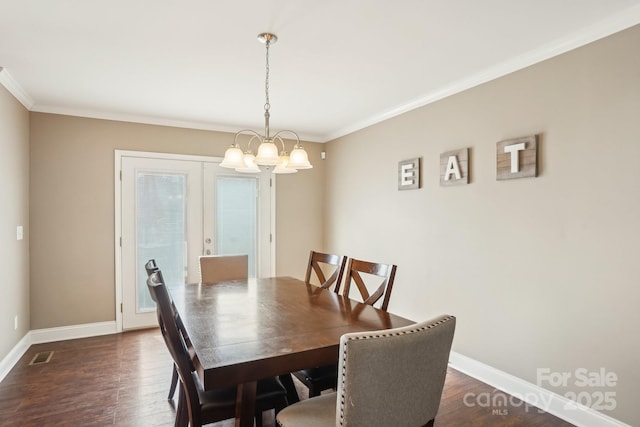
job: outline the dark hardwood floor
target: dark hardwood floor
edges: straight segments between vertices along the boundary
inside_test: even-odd
[[[171,369],[171,361],[158,328],[106,336],[33,345],[0,384],[0,426],[172,426],[175,415],[174,403],[167,400]],[[514,401],[504,405],[501,399],[494,399],[500,392],[487,385],[454,370],[449,369],[440,409],[435,423],[436,427],[453,426],[496,426],[500,427],[531,426],[563,427],[572,425],[548,414],[540,413],[537,409]],[[54,351],[49,363],[38,365],[28,365],[37,352]],[[274,427],[273,412],[264,414],[265,427]],[[233,420],[212,424],[219,427],[233,426]],[[485,405],[488,396],[497,402],[494,406]],[[306,389],[300,387],[301,397],[306,397]]]

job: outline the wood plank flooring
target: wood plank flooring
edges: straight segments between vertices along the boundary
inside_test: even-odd
[[[175,418],[174,402],[167,400],[171,369],[171,361],[158,328],[106,336],[33,345],[0,384],[0,426],[172,426]],[[511,404],[486,407],[478,396],[492,397],[500,393],[489,386],[452,369],[449,370],[440,409],[435,423],[436,427],[461,426],[481,427],[486,426],[506,427],[527,426],[563,427],[572,425],[557,418],[515,401]],[[40,365],[28,365],[37,352],[55,351],[49,363]],[[264,412],[265,427],[274,427],[273,413]],[[212,424],[217,427],[232,427],[233,420]],[[306,398],[306,389],[298,383],[301,396]]]

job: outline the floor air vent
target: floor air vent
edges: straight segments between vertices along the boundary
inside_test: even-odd
[[[36,365],[48,363],[51,359],[53,355],[54,351],[48,351],[44,352],[40,352],[35,355],[29,364],[30,365]]]

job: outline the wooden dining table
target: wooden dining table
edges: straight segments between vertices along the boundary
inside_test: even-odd
[[[170,287],[170,292],[190,338],[195,353],[194,364],[204,388],[209,389],[237,385],[236,412],[235,426],[252,426],[255,413],[256,381],[263,378],[287,374],[300,369],[337,363],[340,338],[344,333],[392,328],[409,325],[415,322],[289,277],[277,277],[223,282],[212,284],[194,284]]]

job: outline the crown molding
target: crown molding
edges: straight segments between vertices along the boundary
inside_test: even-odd
[[[115,112],[100,111],[96,110],[72,108],[57,106],[37,104],[32,107],[31,111],[36,112],[62,115],[95,119],[126,122],[184,128],[224,132],[235,132],[232,127],[201,122],[176,120],[149,116]]]
[[[230,133],[234,134],[243,127],[232,127],[228,125],[224,125],[204,122],[175,120],[150,116],[122,113],[80,109],[70,108],[58,106],[40,105],[35,105],[29,110],[36,112],[97,119],[163,126]],[[301,140],[311,142],[326,142],[317,136],[300,134]]]
[[[505,61],[467,78],[454,82],[448,86],[387,110],[351,125],[327,134],[322,139],[327,142],[360,130],[410,111],[456,94],[551,58],[562,54],[629,28],[640,23],[640,3],[585,29],[509,60]]]
[[[31,110],[35,103],[31,97],[27,93],[10,74],[6,68],[0,67],[0,84],[2,84],[27,110]]]

